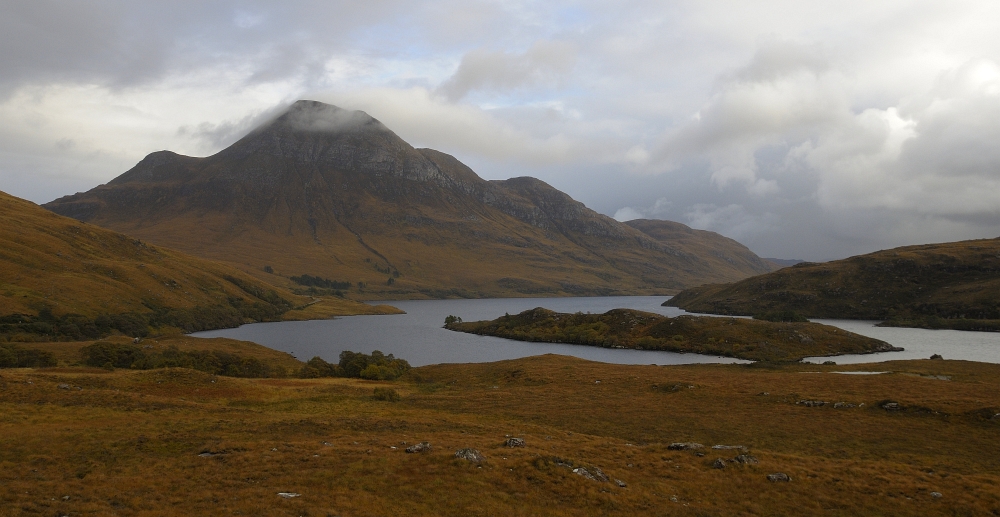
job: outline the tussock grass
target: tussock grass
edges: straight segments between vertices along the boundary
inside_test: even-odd
[[[790,365],[762,370],[732,365],[658,367],[607,365],[557,355],[486,364],[429,366],[413,369],[407,378],[392,383],[346,379],[232,379],[181,369],[110,372],[73,368],[0,370],[0,503],[6,515],[64,514],[113,515],[667,515],[987,515],[1000,509],[1000,459],[992,453],[1000,427],[989,414],[1000,406],[1000,366],[952,361],[911,361],[855,366],[895,372],[868,376],[834,375],[842,366]],[[714,444],[745,445],[760,464],[713,469],[711,462],[737,453],[708,449]],[[597,467],[628,487],[584,479],[570,469]],[[479,466],[452,456],[464,446],[481,450],[487,461]],[[706,456],[667,448],[677,440],[704,443]],[[396,390],[401,400],[391,404],[372,399],[374,388]],[[432,449],[415,455],[402,452],[407,444],[429,441]],[[905,409],[891,413],[875,406],[879,400],[897,401]],[[507,435],[525,438],[526,447],[507,448],[503,444]],[[767,473],[788,473],[791,483],[768,483]],[[819,408],[794,404],[802,398],[831,402]],[[834,410],[837,400],[865,406]],[[277,492],[296,492],[302,497],[282,500]],[[658,387],[683,385],[673,392]],[[925,375],[950,376],[949,382]]]

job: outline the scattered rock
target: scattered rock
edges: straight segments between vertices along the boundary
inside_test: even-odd
[[[692,450],[705,448],[703,444],[692,442],[676,442],[672,443],[668,446],[668,450]]]
[[[759,460],[752,456],[746,454],[742,454],[733,458],[732,462],[742,464],[759,464]]]
[[[460,459],[464,459],[471,462],[475,463],[479,463],[484,462],[485,458],[477,449],[471,448],[464,448],[459,450],[455,452],[455,457]]]
[[[902,409],[901,405],[897,402],[890,401],[886,401],[879,406],[886,411],[898,411]]]
[[[826,365],[834,365],[838,364],[834,361],[830,360],[826,361],[825,361],[821,364]]]
[[[333,446],[333,444],[329,442],[325,441],[324,441],[320,443],[322,443],[322,445],[327,446]]]
[[[603,482],[607,482],[609,481],[608,477],[604,474],[602,470],[596,467],[592,467],[589,469],[583,467],[573,468],[572,472],[591,480]]]
[[[743,450],[747,449],[747,447],[740,445],[715,445],[711,447],[714,450],[734,450],[736,449]]]
[[[525,443],[524,439],[515,437],[509,437],[504,443],[505,446],[510,448],[521,447],[525,447]]]
[[[71,385],[63,383],[64,384],[60,384],[56,387],[59,389],[69,390],[71,389]]]
[[[627,484],[623,481],[619,479],[614,479],[614,483],[620,488],[626,488],[627,486]]]
[[[758,396],[768,396],[769,394],[769,392],[762,392],[758,393]]]
[[[991,421],[1000,421],[1000,413],[997,413],[991,417]]]
[[[796,405],[802,405],[808,407],[818,407],[826,405],[826,401],[816,400],[801,400],[797,402],[796,401]]]
[[[776,473],[767,475],[768,481],[775,482],[788,482],[792,480],[787,474],[783,473]]]
[[[939,354],[934,354],[930,356],[931,361],[932,360],[943,360],[943,357]]]
[[[712,464],[711,467],[715,469],[725,469],[726,467],[726,460],[725,460],[721,458],[717,458]]]
[[[430,442],[421,442],[412,445],[406,448],[406,452],[411,453],[428,451],[431,450],[431,446]]]
[[[943,497],[943,496],[944,495],[939,492],[934,491],[930,493],[931,497],[935,498],[935,499]]]
[[[838,402],[833,405],[834,408],[852,408],[856,407],[856,405],[851,403],[842,402]]]
[[[426,451],[431,449],[429,442],[421,442],[408,447],[405,450],[406,453],[418,453]]]
[[[287,499],[301,497],[301,494],[297,493],[289,492],[279,492],[277,495],[283,498]]]

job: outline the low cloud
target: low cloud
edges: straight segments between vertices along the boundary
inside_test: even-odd
[[[568,43],[556,41],[540,41],[535,43],[525,52],[520,54],[503,51],[474,50],[464,55],[455,73],[437,88],[437,92],[453,102],[461,99],[473,91],[483,91],[495,93],[502,93],[528,86],[553,86],[566,78],[575,63],[575,48]]]

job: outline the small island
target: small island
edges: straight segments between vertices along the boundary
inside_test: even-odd
[[[506,315],[491,321],[462,322],[460,318],[449,316],[444,327],[450,330],[524,341],[576,344],[609,348],[665,351],[723,356],[755,361],[774,362],[798,361],[806,357],[873,353],[903,350],[885,342],[853,333],[831,326],[809,322],[776,322],[736,318],[685,315],[672,318],[652,313],[628,309],[614,309],[603,314],[559,313],[539,307],[514,315]]]

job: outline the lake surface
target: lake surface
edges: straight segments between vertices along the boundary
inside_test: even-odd
[[[523,342],[451,331],[441,328],[447,315],[460,316],[464,321],[491,320],[508,313],[513,314],[541,306],[559,312],[603,313],[614,308],[629,308],[671,316],[686,314],[681,309],[660,306],[667,297],[576,297],[572,298],[534,298],[392,301],[378,301],[407,311],[404,315],[354,316],[335,319],[291,322],[254,323],[235,328],[194,333],[195,337],[225,337],[255,342],[277,350],[289,352],[303,361],[318,356],[329,362],[336,362],[342,350],[370,353],[375,349],[405,359],[413,366],[432,364],[488,362],[546,354],[562,354],[605,363],[632,364],[742,363],[746,361],[722,357],[657,351],[612,349],[578,345]]]
[[[407,360],[414,366],[443,363],[489,362],[552,353],[609,363],[640,364],[741,363],[745,361],[722,357],[655,351],[611,349],[577,345],[523,342],[449,331],[442,328],[445,317],[454,315],[469,321],[494,319],[506,313],[514,314],[539,306],[559,312],[602,313],[615,308],[631,308],[673,317],[688,313],[677,308],[660,306],[668,297],[579,297],[575,298],[533,298],[399,301],[379,301],[407,311],[405,315],[355,316],[316,321],[257,323],[234,328],[195,333],[195,337],[225,337],[256,342],[277,350],[288,352],[303,360],[317,356],[334,363],[342,350],[370,353],[379,350]],[[904,359],[928,358],[937,352],[947,359],[959,359],[1000,364],[1000,333],[874,327],[875,322],[851,320],[814,320],[903,347],[905,352],[808,358],[808,362],[835,361],[839,364],[867,363]]]

